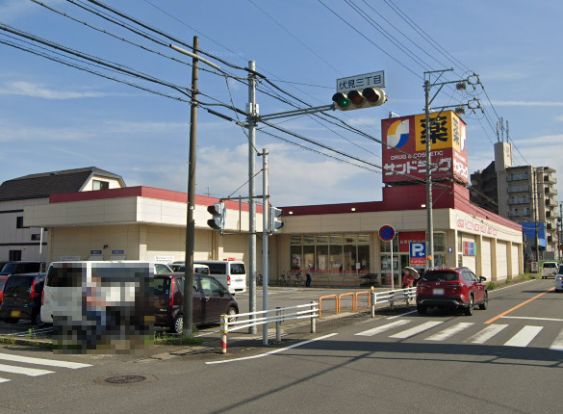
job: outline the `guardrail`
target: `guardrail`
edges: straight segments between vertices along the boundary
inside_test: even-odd
[[[381,304],[388,303],[392,309],[395,302],[403,301],[403,299],[408,307],[411,301],[416,301],[416,287],[411,287],[413,288],[408,288],[388,291],[378,292],[372,290],[371,295],[371,316],[375,318],[375,309],[376,305]]]
[[[275,309],[245,313],[234,315],[221,314],[221,329],[222,333],[221,342],[221,352],[226,355],[228,347],[228,333],[259,325],[265,325],[263,329],[267,329],[267,324],[271,323],[275,323],[275,327],[276,343],[281,342],[281,325],[284,321],[293,320],[310,319],[310,333],[316,333],[316,319],[319,315],[319,308],[317,302],[312,301],[310,304],[306,304],[289,307],[276,307]],[[245,317],[253,317],[246,319],[240,319]],[[265,344],[267,346],[267,335]]]
[[[318,304],[319,312],[318,310],[319,316],[320,319],[322,316],[322,309],[323,309],[322,305],[324,301],[333,300],[335,301],[335,312],[337,315],[340,311],[339,304],[339,299],[338,295],[334,294],[329,294],[331,295],[324,295],[319,297]]]

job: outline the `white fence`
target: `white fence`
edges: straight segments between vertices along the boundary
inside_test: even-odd
[[[416,302],[416,287],[411,287],[413,288],[408,288],[388,291],[378,292],[372,291],[371,310],[371,316],[375,318],[375,311],[376,305],[384,304],[388,304],[392,308],[395,303],[404,301],[407,306],[412,302]]]
[[[236,315],[221,315],[221,328],[222,332],[221,345],[222,354],[227,354],[227,349],[228,333],[252,327],[259,325],[263,325],[263,329],[266,330],[265,343],[267,346],[267,336],[268,324],[275,323],[276,342],[281,342],[281,325],[284,321],[295,320],[310,319],[311,333],[316,333],[316,318],[318,318],[318,303],[313,301],[309,304],[305,304],[289,307],[278,307],[274,309],[268,310],[245,313],[241,313]]]

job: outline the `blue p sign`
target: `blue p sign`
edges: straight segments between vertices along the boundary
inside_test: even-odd
[[[410,249],[410,254],[409,254],[411,258],[425,258],[426,256],[425,242],[410,242],[409,251]]]

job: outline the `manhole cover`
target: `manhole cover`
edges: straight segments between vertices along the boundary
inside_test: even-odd
[[[119,376],[115,376],[104,379],[106,380],[104,381],[112,384],[125,384],[136,383],[144,381],[146,377],[138,375],[121,375]]]

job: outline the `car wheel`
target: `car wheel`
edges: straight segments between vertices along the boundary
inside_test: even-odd
[[[236,315],[238,314],[238,310],[234,307],[232,306],[228,308],[227,314],[229,317],[229,321],[236,321],[237,319]]]
[[[173,320],[172,331],[173,332],[177,334],[182,334],[183,330],[183,316],[182,314],[178,314]]]
[[[473,314],[474,304],[473,294],[472,296],[471,294],[469,303],[468,305],[464,310],[465,315],[470,316]]]
[[[426,307],[421,305],[417,305],[417,312],[422,315],[426,314],[427,313],[427,309]]]
[[[488,306],[488,294],[489,293],[485,292],[484,299],[483,298],[483,303],[480,304],[479,307],[480,310],[486,310]]]

